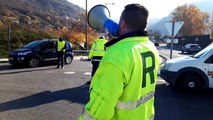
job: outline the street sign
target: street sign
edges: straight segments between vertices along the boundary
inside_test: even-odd
[[[199,40],[198,36],[197,38],[196,36],[195,41],[198,42]]]
[[[172,36],[172,28],[172,24],[174,24],[174,34],[173,35],[176,36],[176,35],[182,26],[183,26],[184,22],[182,21],[175,22],[171,21],[173,22],[168,22],[164,23],[165,26],[170,35]]]
[[[179,40],[177,39],[173,39],[173,42],[173,43],[178,44],[179,42]],[[171,43],[172,41],[171,39],[166,39],[166,43]]]

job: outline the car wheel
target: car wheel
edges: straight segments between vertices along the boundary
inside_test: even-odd
[[[35,58],[31,58],[28,63],[29,67],[33,68],[39,66],[39,59]]]
[[[178,89],[182,91],[192,91],[201,89],[203,86],[204,85],[201,77],[197,74],[193,72],[191,72],[189,73],[183,74],[180,78],[178,84]]]
[[[66,64],[71,64],[73,59],[73,57],[71,56],[66,56],[65,61]]]

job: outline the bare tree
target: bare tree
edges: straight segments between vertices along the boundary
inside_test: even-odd
[[[209,33],[210,25],[210,24],[209,20],[210,16],[207,12],[203,12],[197,7],[194,4],[190,5],[184,4],[186,5],[179,6],[174,10],[172,14],[173,14],[173,18],[171,18],[175,21],[184,21],[184,24],[182,28],[180,29],[179,34],[181,36],[198,35],[202,35],[207,34]]]

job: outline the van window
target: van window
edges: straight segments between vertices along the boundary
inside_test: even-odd
[[[207,59],[206,59],[204,63],[213,64],[213,55],[212,55]]]
[[[205,48],[193,56],[193,57],[198,58],[204,55],[206,55],[210,53],[211,52],[213,51],[211,51],[213,48],[213,44],[211,44]]]
[[[210,63],[213,64],[213,54],[210,58]]]

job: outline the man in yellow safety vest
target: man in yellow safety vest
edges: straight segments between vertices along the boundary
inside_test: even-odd
[[[121,15],[119,23],[119,37],[105,44],[107,50],[105,54],[100,63],[99,67],[96,72],[92,79],[90,90],[90,100],[86,105],[79,120],[149,120],[154,119],[154,97],[157,75],[159,68],[159,55],[157,50],[153,43],[149,39],[146,31],[145,30],[147,23],[148,16],[149,12],[144,6],[137,4],[130,4],[126,6]]]
[[[59,39],[56,43],[56,48],[58,59],[57,64],[57,68],[61,68],[59,67],[64,68],[64,56],[66,48],[66,44],[63,38],[61,37],[59,37]]]
[[[108,41],[102,36],[98,39],[94,40],[94,41],[90,50],[90,52],[88,56],[88,59],[90,59],[92,64],[92,67],[91,78],[93,77],[98,67],[101,60],[105,53],[105,49],[104,44]],[[90,84],[91,81],[88,81],[87,84]]]

